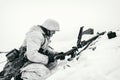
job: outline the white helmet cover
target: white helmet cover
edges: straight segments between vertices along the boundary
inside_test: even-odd
[[[51,19],[47,19],[42,25],[43,27],[51,31],[51,30],[54,31],[59,31],[59,23],[56,21]]]

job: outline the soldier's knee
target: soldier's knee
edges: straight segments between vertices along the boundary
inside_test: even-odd
[[[44,80],[48,77],[50,76],[50,70],[45,66],[41,64],[32,64],[28,66],[22,70],[22,76],[21,76],[23,80],[28,80],[26,79],[31,80]]]

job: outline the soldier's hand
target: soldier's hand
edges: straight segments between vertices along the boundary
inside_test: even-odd
[[[56,61],[55,60],[55,54],[49,54],[48,57],[49,61],[48,59],[48,63]]]

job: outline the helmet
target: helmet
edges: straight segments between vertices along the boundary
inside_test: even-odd
[[[51,31],[51,30],[55,31],[59,31],[59,23],[56,21],[51,19],[47,19],[42,25],[43,27]]]

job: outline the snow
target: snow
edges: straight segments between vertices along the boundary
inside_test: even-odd
[[[63,61],[58,61],[58,64],[56,68],[52,71],[52,75],[47,79],[46,80],[78,80],[120,80],[120,48],[120,30],[116,31],[117,35],[117,37],[110,39],[107,38],[107,34],[106,34],[102,36],[94,42],[93,43],[94,45],[89,46],[86,50],[82,52],[78,60],[74,59],[73,61],[67,61],[67,59]],[[0,61],[6,61],[5,54],[0,54]],[[4,62],[0,64],[0,69],[1,71],[3,67],[5,63],[5,62]]]

